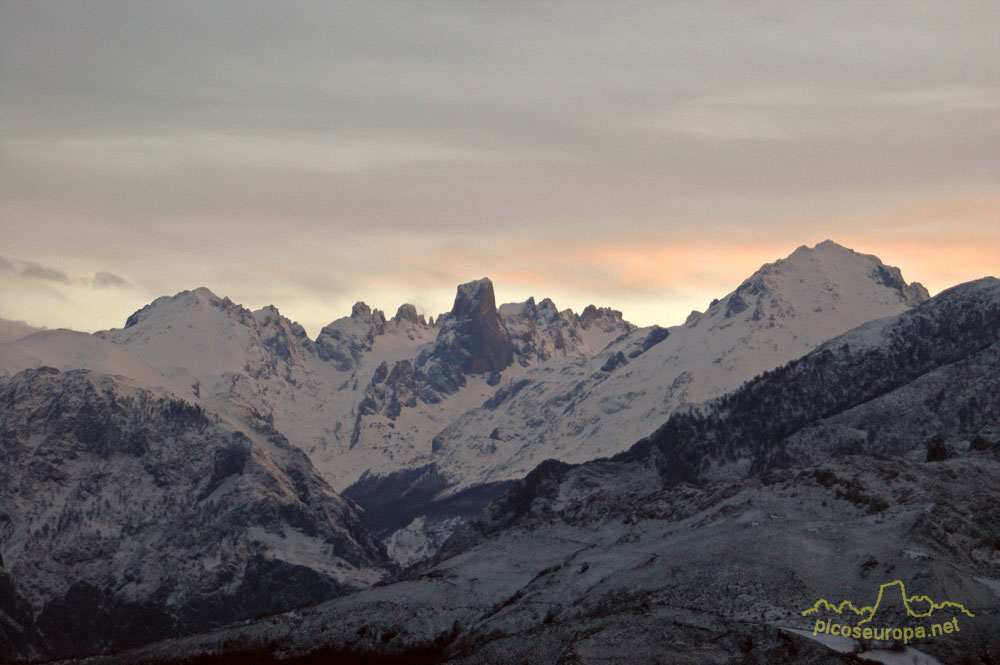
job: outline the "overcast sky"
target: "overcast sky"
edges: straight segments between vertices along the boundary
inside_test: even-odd
[[[255,309],[271,302],[314,334],[358,299],[391,312],[406,300],[431,315],[449,308],[458,283],[490,275],[502,302],[551,296],[559,307],[611,304],[637,323],[671,325],[729,291],[762,264],[828,238],[882,259],[935,291],[1000,270],[1000,2],[666,2],[634,3],[396,2],[0,2],[0,317],[87,330],[121,326],[131,312],[156,297],[203,285]]]

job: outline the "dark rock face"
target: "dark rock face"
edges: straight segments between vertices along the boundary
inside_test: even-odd
[[[0,558],[0,661],[7,662],[31,657],[37,653],[35,646],[40,641],[31,606],[24,598],[19,595],[11,577],[4,568],[2,558]]]
[[[466,384],[466,375],[498,373],[513,363],[513,347],[507,330],[497,311],[492,283],[485,279],[460,285],[451,311],[444,319],[434,347],[418,356],[415,370],[418,381],[427,386],[431,391],[423,391],[427,401],[432,403],[439,399],[430,394],[450,395]]]
[[[426,325],[423,315],[418,315],[415,305],[409,304],[404,304],[399,307],[395,316],[392,319],[397,323],[407,322],[413,324]]]
[[[610,372],[621,366],[626,365],[628,361],[622,352],[618,350],[618,352],[608,357],[607,361],[601,366],[601,371],[606,372]]]
[[[643,338],[642,343],[628,353],[628,357],[633,359],[644,353],[657,344],[668,338],[670,333],[668,329],[654,325],[648,334]]]
[[[725,314],[725,318],[730,318],[746,310],[748,306],[745,300],[738,289],[729,299]]]
[[[953,447],[946,443],[945,438],[939,434],[929,439],[926,443],[926,461],[931,462],[942,461],[954,457],[956,452]]]
[[[903,278],[900,270],[896,267],[879,264],[871,277],[877,282],[898,291],[905,302],[912,307],[919,305],[930,298],[929,294],[926,288],[918,282],[907,284]]]
[[[417,406],[417,399],[421,392],[421,387],[417,382],[412,363],[408,360],[402,360],[394,364],[390,372],[387,363],[382,362],[375,372],[367,388],[365,397],[359,405],[358,410],[359,417],[384,411],[389,418],[394,419],[401,413],[402,406],[410,408]]]
[[[235,431],[195,405],[124,383],[118,378],[82,370],[63,372],[43,367],[0,380],[0,542],[8,569],[0,569],[0,660],[23,654],[56,657],[122,649],[182,633],[196,632],[241,619],[315,603],[364,585],[393,569],[383,546],[364,528],[358,508],[335,494],[303,454],[261,418],[247,415],[248,431]],[[301,546],[314,553],[301,565]],[[12,541],[24,544],[15,550],[4,546]]]
[[[406,525],[419,514],[428,518],[465,517],[477,514],[492,500],[504,493],[511,483],[507,482],[490,483],[473,487],[442,499],[435,498],[451,484],[433,463],[416,468],[403,470],[382,476],[366,474],[345,490],[342,495],[359,504],[364,510],[364,522],[366,527],[378,536],[385,536]]]
[[[492,281],[485,279],[460,285],[450,316],[438,337],[438,342],[432,356],[456,367],[466,374],[486,374],[504,369],[513,363],[513,352],[507,331],[498,315]]]

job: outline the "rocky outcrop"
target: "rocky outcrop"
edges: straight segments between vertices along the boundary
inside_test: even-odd
[[[533,297],[522,303],[508,304],[500,307],[499,312],[510,336],[515,358],[520,365],[525,367],[538,362],[543,362],[553,357],[575,355],[583,357],[590,355],[590,351],[586,346],[581,335],[582,329],[578,318],[571,310],[559,311],[551,299],[546,298],[536,305]]]
[[[607,332],[612,332],[623,334],[634,330],[636,326],[624,320],[621,312],[612,308],[604,307],[599,308],[592,304],[584,309],[579,316],[579,324],[582,329],[587,330],[594,328]]]
[[[321,358],[331,363],[340,371],[350,371],[356,367],[365,353],[371,352],[376,336],[384,333],[386,322],[384,313],[377,309],[373,310],[363,302],[356,302],[352,309],[351,315],[337,320],[324,327],[315,341],[317,351]]]
[[[376,370],[366,390],[366,394],[358,408],[359,417],[383,412],[391,419],[397,418],[403,407],[415,407],[421,391],[415,376],[412,363],[408,360],[402,360],[393,365],[390,371],[386,362],[382,362]]]
[[[282,316],[277,308],[269,305],[252,313],[261,340],[267,348],[271,350],[276,357],[288,362],[293,360],[299,351],[309,354],[315,353],[315,349],[305,330],[301,325]]]
[[[415,305],[409,304],[403,304],[398,308],[397,312],[392,321],[398,324],[407,323],[422,325],[428,325],[423,315],[418,315]]]
[[[889,266],[878,262],[870,273],[873,280],[898,292],[903,301],[911,307],[916,307],[930,298],[929,291],[920,283],[915,281],[908,284],[903,278],[900,269],[894,266]]]
[[[485,374],[501,371],[513,362],[513,350],[507,330],[498,314],[492,282],[485,278],[480,280],[460,285],[449,318],[439,334],[435,348],[431,356],[454,366],[467,374]]]
[[[492,282],[486,278],[459,286],[452,310],[445,319],[433,348],[420,354],[415,364],[418,377],[435,391],[443,395],[452,394],[465,385],[467,375],[488,375],[500,372],[512,364],[514,356],[513,347],[507,330],[497,310]]]

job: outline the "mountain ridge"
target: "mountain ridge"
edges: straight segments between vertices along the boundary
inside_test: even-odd
[[[101,663],[177,662],[194,655],[222,659],[238,643],[257,653],[287,657],[404,658],[425,654],[429,662],[476,664],[525,661],[553,665],[571,658],[586,662],[652,662],[666,654],[679,663],[845,663],[891,656],[887,643],[862,642],[840,655],[809,635],[812,626],[801,610],[834,588],[854,599],[871,592],[871,579],[891,575],[933,597],[961,602],[974,616],[958,634],[941,636],[906,654],[949,662],[989,663],[999,647],[996,542],[1000,520],[1000,439],[997,364],[1000,360],[1000,280],[991,278],[953,288],[912,310],[853,329],[729,395],[687,409],[624,453],[575,465],[550,460],[539,465],[450,538],[439,554],[403,570],[385,583],[299,614],[286,614],[105,659]],[[928,435],[941,435],[955,450],[942,459],[928,457]],[[684,465],[686,450],[705,461],[675,470],[670,455]],[[913,421],[900,403],[929,412],[924,421]],[[769,452],[813,449],[815,457]],[[799,448],[783,442],[810,433]],[[845,438],[863,443],[857,449],[838,445]],[[788,404],[785,409],[769,410],[767,404]],[[956,402],[968,412],[960,419]]]
[[[227,418],[238,420],[251,408],[306,453],[335,490],[345,491],[364,475],[370,492],[379,476],[405,494],[407,490],[389,475],[425,467],[440,490],[426,499],[429,505],[477,486],[501,488],[550,456],[572,462],[615,454],[651,432],[677,409],[732,390],[761,372],[801,355],[845,328],[907,309],[926,292],[872,255],[863,255],[827,241],[766,264],[708,309],[678,326],[635,328],[615,310],[590,306],[579,314],[557,308],[549,298],[497,305],[492,284],[486,278],[457,287],[453,310],[427,322],[404,304],[391,319],[360,301],[313,339],[272,305],[253,312],[202,287],[159,298],[129,316],[124,328],[77,336],[30,337],[0,347],[0,370],[11,371],[40,364],[132,375],[146,385],[158,385]],[[441,541],[443,532],[425,520],[404,536],[421,552]],[[401,545],[396,555],[407,561],[412,555]]]

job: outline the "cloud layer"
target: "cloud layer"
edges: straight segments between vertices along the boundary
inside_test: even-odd
[[[108,327],[156,295],[204,285],[256,307],[274,301],[314,330],[361,298],[387,308],[412,299],[434,313],[447,307],[457,282],[491,273],[502,299],[561,294],[563,307],[600,300],[645,323],[666,323],[736,285],[747,269],[827,238],[876,254],[935,289],[993,272],[1000,262],[1000,51],[1000,6],[991,2],[602,3],[306,2],[46,3],[3,0],[0,27],[0,216],[6,253],[27,258],[2,274],[3,314],[53,326]]]
[[[44,265],[28,260],[10,259],[0,256],[0,272],[9,274],[18,278],[51,282],[62,285],[78,285],[83,284],[99,288],[132,289],[132,285],[129,281],[118,275],[104,271],[100,271],[93,274],[75,274],[71,276],[62,270]]]

